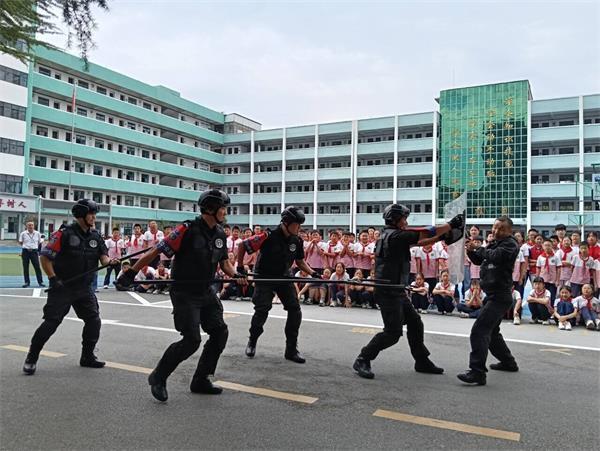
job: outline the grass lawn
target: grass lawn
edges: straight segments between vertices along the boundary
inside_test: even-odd
[[[22,267],[22,263],[20,254],[0,254],[0,276],[19,276],[23,274]],[[32,265],[30,263],[29,273],[35,277],[35,272]],[[105,270],[98,272],[103,275],[105,274]]]

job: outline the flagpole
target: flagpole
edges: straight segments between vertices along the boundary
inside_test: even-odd
[[[76,97],[76,87],[74,84],[73,88],[73,92],[71,101],[72,113],[71,139],[69,150],[69,172],[68,185],[69,201],[70,197],[72,188],[72,182],[73,160],[73,143],[75,139],[75,117],[76,111],[75,113]]]

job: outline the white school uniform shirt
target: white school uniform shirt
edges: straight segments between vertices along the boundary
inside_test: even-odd
[[[454,293],[455,289],[455,285],[451,283],[448,284],[445,288],[442,282],[438,282],[435,286],[434,289],[437,290],[448,290]]]
[[[334,252],[338,254],[338,255],[334,257],[330,257],[325,255],[322,256],[322,259],[324,267],[334,268],[339,260],[339,254],[343,248],[343,246],[339,240],[335,245],[329,241],[327,242],[321,242],[320,247],[323,251],[329,253]]]
[[[582,295],[575,298],[571,301],[573,306],[577,309],[580,310],[584,307],[588,307],[588,302]],[[592,297],[591,301],[592,307],[592,309],[595,303],[597,306],[600,302],[596,297]]]
[[[520,281],[521,275],[521,264],[526,261],[525,257],[522,250],[519,250],[519,252],[514,265],[513,269],[512,278],[513,282],[517,282]]]
[[[144,233],[143,238],[144,236],[144,242],[148,245],[146,246],[150,248],[153,247],[157,244],[164,239],[164,233],[158,229],[156,233],[152,233],[149,229]]]
[[[140,236],[136,238],[135,234],[130,237],[129,243],[128,241],[127,245],[128,251],[127,250],[127,255],[133,254],[138,252],[144,249],[144,234],[140,234]]]
[[[571,256],[572,272],[570,283],[581,284],[590,283],[590,270],[595,268],[595,260],[590,256],[584,261],[581,257],[579,253],[577,253]]]
[[[546,283],[557,283],[557,272],[559,267],[562,267],[562,262],[555,252],[552,256],[546,257],[543,254],[538,257],[536,265],[540,269],[539,276],[543,278]],[[548,268],[546,268],[546,262],[548,259]]]
[[[234,240],[231,236],[227,238],[227,247],[228,253],[234,253],[237,257],[237,251],[240,244],[243,240],[240,238]]]
[[[116,241],[111,238],[104,241],[108,249],[108,257],[112,259],[119,259],[122,257],[121,252],[125,247],[125,242],[121,239]]]
[[[372,265],[370,256],[366,255],[364,256],[354,256],[354,262],[355,268],[359,268],[361,269],[370,271]],[[354,243],[354,247],[353,251],[356,253],[363,253],[368,252],[368,249],[371,244],[364,245],[359,242]]]
[[[561,260],[561,262],[564,261],[570,262],[573,255],[579,252],[574,249],[574,248],[569,252],[565,254],[565,253],[560,247],[556,254]],[[560,280],[569,281],[571,277],[572,273],[572,267],[563,266],[561,269]]]
[[[530,254],[530,247],[527,243],[523,243],[525,244],[521,245],[520,249],[526,259],[528,259]]]

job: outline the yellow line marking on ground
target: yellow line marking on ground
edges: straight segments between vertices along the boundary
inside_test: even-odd
[[[3,345],[2,348],[16,351],[28,353],[30,348],[21,346],[16,345]],[[55,352],[42,350],[40,353],[40,355],[48,357],[57,358],[63,357],[67,355],[62,353]]]
[[[286,392],[272,390],[264,388],[248,386],[224,381],[217,381],[215,384],[227,389],[269,397],[308,404],[313,404],[319,399],[317,398]],[[131,372],[146,374],[150,374],[153,370],[149,368],[115,362],[106,361],[106,367],[123,370]],[[22,352],[28,352],[29,348],[16,345],[4,345],[0,347],[2,348]],[[40,354],[49,357],[62,357],[67,355],[65,354],[49,351],[41,351]]]
[[[373,414],[373,416],[400,421],[420,425],[451,430],[501,439],[515,441],[520,441],[520,433],[519,433],[482,427],[465,424],[446,421],[432,418],[415,416],[387,410],[378,409]]]
[[[357,333],[374,335],[382,331],[381,330],[381,329],[370,328],[362,327],[355,327],[351,329],[352,334],[353,333]]]
[[[152,369],[143,367],[120,363],[107,361],[106,363],[106,367],[128,371],[133,372],[145,374],[150,374],[152,371]]]
[[[568,348],[560,348],[558,349],[541,349],[538,351],[543,352],[553,352],[571,356],[572,354],[570,353]]]
[[[223,317],[226,319],[229,318],[233,318],[238,317],[241,315],[229,313],[224,313]]]
[[[249,386],[223,381],[216,381],[215,384],[227,389],[274,398],[303,403],[308,404],[314,404],[319,398],[310,397],[308,396],[262,388]]]

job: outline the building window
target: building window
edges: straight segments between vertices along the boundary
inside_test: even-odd
[[[47,98],[38,96],[37,101],[38,104],[45,106],[50,106],[50,100]]]
[[[142,128],[142,132],[147,134],[151,134],[151,130],[150,127],[144,126]]]
[[[52,136],[53,139],[57,139],[59,138],[59,134],[58,131],[54,130],[51,132]]]
[[[108,177],[112,177],[112,173],[111,169],[107,168],[105,172],[105,176]]]
[[[136,124],[132,122],[127,122],[127,127],[132,130],[136,130]]]
[[[141,174],[141,182],[145,183],[149,183],[149,175],[147,174]]]
[[[74,201],[85,198],[85,192],[82,190],[75,190],[73,191],[74,195]]]
[[[49,198],[52,199],[56,199],[56,188],[50,188],[49,191]]]
[[[23,156],[24,154],[24,142],[5,138],[0,138],[0,153],[2,153]]]
[[[51,159],[50,162],[50,168],[53,169],[57,169],[57,160],[55,159]]]
[[[75,162],[75,172],[81,173],[85,173],[85,164],[80,162]]]
[[[81,88],[89,89],[89,85],[88,82],[82,80],[78,80],[78,86],[83,87]]]
[[[104,114],[98,113],[96,113],[96,120],[102,121],[105,122],[106,118]]]
[[[128,103],[135,105],[137,105],[137,99],[136,99],[132,97],[128,97],[127,99]]]
[[[131,146],[127,146],[126,151],[127,154],[130,155],[135,156],[135,147]]]
[[[94,143],[94,146],[97,148],[104,149],[104,142],[105,141],[96,139]]]
[[[4,116],[10,118],[24,121],[26,117],[26,108],[21,106],[8,103],[0,101],[0,116]]]
[[[71,161],[67,160],[65,161],[64,162],[64,166],[63,166],[65,171],[69,171],[70,169],[70,162]],[[68,201],[68,198],[67,199]]]
[[[80,144],[85,145],[86,143],[86,137],[83,135],[76,135],[76,139],[75,140],[77,144]]]
[[[0,192],[20,194],[22,190],[22,183],[23,177],[17,176],[13,176],[4,174],[0,174]]]
[[[92,195],[92,200],[97,203],[102,203],[102,193],[97,192],[93,192]]]
[[[126,178],[127,180],[134,181],[135,179],[135,173],[132,171],[127,171]]]
[[[47,137],[48,135],[48,128],[39,126],[37,126],[36,129],[36,135],[41,136]]]
[[[77,107],[77,114],[82,116],[87,117],[87,110],[83,108],[79,107]]]
[[[50,76],[51,76],[51,70],[47,68],[41,66],[38,68],[38,72],[43,75]]]
[[[36,196],[40,196],[45,197],[45,187],[35,186],[33,188],[33,195]]]
[[[134,197],[132,196],[124,196],[124,202],[125,206],[133,206],[134,202]]]
[[[34,165],[40,167],[46,167],[47,163],[47,158],[44,156],[42,156],[36,155],[34,159]]]
[[[97,176],[102,176],[103,174],[103,167],[98,165],[94,165],[93,168],[93,174]]]
[[[96,88],[97,93],[104,95],[108,94],[107,93],[107,90],[105,88],[98,86]]]
[[[149,199],[144,197],[141,197],[140,200],[140,207],[144,208],[148,208],[149,204]]]
[[[69,200],[69,190],[67,189],[63,189],[63,200]]]
[[[146,150],[142,150],[141,155],[144,159],[145,158],[149,159],[150,157],[150,152]]]
[[[150,103],[144,102],[143,103],[143,108],[150,110],[152,109],[152,107]]]

